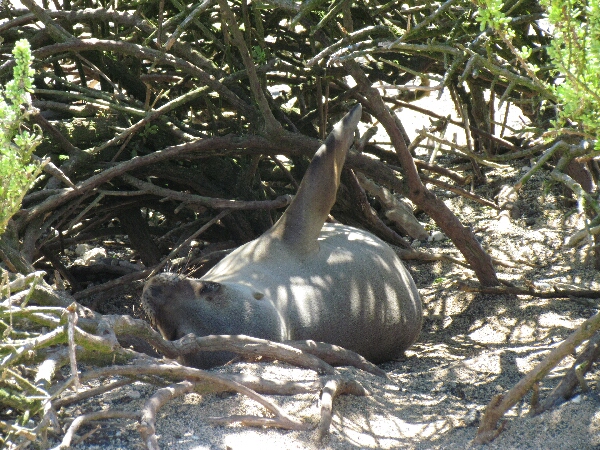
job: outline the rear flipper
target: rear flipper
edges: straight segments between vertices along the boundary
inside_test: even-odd
[[[353,141],[354,133],[362,114],[362,108],[359,103],[340,121],[335,126],[313,158],[294,199],[281,218],[272,228],[269,233],[271,237],[278,237],[297,254],[303,255],[318,252],[318,245],[317,241],[322,227],[335,201],[340,181],[341,171],[349,148]]]

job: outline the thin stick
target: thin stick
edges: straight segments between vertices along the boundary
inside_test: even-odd
[[[120,177],[128,183],[148,193],[161,196],[170,199],[178,200],[186,203],[197,204],[216,209],[242,210],[251,209],[273,209],[287,206],[291,201],[291,197],[287,195],[278,196],[275,200],[257,201],[245,201],[226,199],[208,197],[192,194],[188,194],[160,187],[150,183],[142,181],[128,174],[124,174]]]
[[[338,378],[328,381],[322,391],[321,398],[321,418],[317,430],[317,440],[320,441],[329,433],[329,431],[333,416],[333,402],[338,395],[346,394],[350,394],[358,396],[364,396],[369,395],[362,385],[354,380],[344,380]]]
[[[216,216],[204,225],[198,230],[190,236],[178,246],[173,249],[166,257],[153,268],[148,277],[148,278],[154,276],[160,270],[170,261],[172,257],[176,255],[179,250],[188,244],[194,239],[220,220],[227,215],[233,211],[231,210],[223,210]]]
[[[51,450],[60,450],[69,448],[77,430],[83,425],[91,421],[116,418],[123,419],[128,419],[139,420],[141,414],[139,412],[119,411],[105,410],[79,416],[71,423],[61,443]]]
[[[156,434],[156,415],[159,409],[170,400],[183,395],[194,390],[194,383],[187,381],[182,382],[171,385],[165,388],[160,389],[146,401],[141,411],[141,415],[140,424],[138,428],[143,442],[148,450],[160,450]]]
[[[483,444],[488,443],[495,439],[501,431],[502,427],[497,428],[498,422],[510,408],[516,404],[531,389],[534,384],[539,382],[564,358],[572,353],[578,345],[585,340],[590,338],[600,327],[600,314],[599,312],[585,322],[556,348],[549,353],[547,357],[523,378],[509,391],[505,394],[499,394],[490,401],[483,416],[475,438],[473,442],[476,444]]]

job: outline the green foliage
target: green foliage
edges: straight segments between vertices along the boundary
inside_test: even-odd
[[[553,32],[554,38],[548,52],[552,59],[558,72],[564,76],[564,82],[557,84],[554,88],[562,107],[557,128],[569,122],[576,123],[581,126],[586,134],[596,140],[595,148],[600,151],[600,6],[597,0],[545,0],[541,3],[547,8],[549,21],[554,28]]]
[[[503,0],[477,0],[473,2],[479,7],[478,14],[475,20],[480,23],[480,28],[482,32],[488,27],[498,30],[504,29],[508,24],[510,20],[502,11],[504,4]]]
[[[258,64],[262,64],[266,63],[267,59],[267,57],[266,53],[264,49],[257,45],[256,45],[252,47],[252,55],[254,62]]]
[[[158,133],[159,129],[160,128],[156,125],[146,123],[142,132],[140,132],[140,136],[144,138],[148,138]]]
[[[596,140],[595,148],[600,151],[600,3],[596,0],[543,0],[539,3],[546,8],[553,38],[547,51],[556,70],[555,85],[544,85],[547,90],[553,92],[559,104],[559,119],[554,125],[558,131],[566,125],[575,124],[580,126],[588,138]],[[497,32],[513,52],[530,76],[538,81],[535,75],[539,68],[528,63],[534,49],[526,46],[518,50],[511,45],[515,34],[510,27],[510,20],[503,11],[505,7],[503,0],[473,0],[479,7],[477,19],[483,32],[488,26]]]
[[[9,219],[18,211],[23,197],[39,173],[41,169],[39,164],[30,162],[32,153],[40,141],[40,137],[25,130],[21,131],[22,123],[30,112],[33,69],[31,69],[32,57],[28,40],[23,39],[16,42],[13,52],[16,64],[13,71],[13,80],[7,83],[5,89],[0,94],[0,235],[4,232]]]

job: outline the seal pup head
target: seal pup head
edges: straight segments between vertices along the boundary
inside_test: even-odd
[[[285,243],[288,249],[299,255],[309,255],[318,252],[318,238],[324,223],[335,201],[343,165],[348,151],[353,141],[355,130],[361,118],[362,112],[362,107],[359,103],[335,125],[325,141],[315,154],[302,180],[297,193],[293,200],[277,223],[262,236],[272,239],[279,239]]]
[[[153,277],[145,284],[142,294],[142,306],[152,323],[167,340],[176,340],[193,331],[186,331],[190,327],[183,314],[193,299],[203,298],[206,308],[210,308],[210,304],[223,303],[221,285],[217,283],[205,282],[198,282],[194,279],[186,278],[174,273],[166,272]],[[197,331],[198,335],[210,334],[209,330],[210,326],[201,323],[195,325],[200,327]]]
[[[281,341],[287,339],[287,329],[279,313],[269,301],[265,299],[263,294],[248,287],[237,284],[219,283],[185,277],[172,273],[163,273],[150,278],[145,284],[142,295],[142,306],[153,325],[157,327],[164,338],[168,340],[176,340],[193,332],[196,336],[221,335],[236,335],[243,334],[276,341]],[[228,352],[217,351],[183,355],[181,359],[184,364],[200,368],[208,368],[223,364],[234,358],[235,354]]]

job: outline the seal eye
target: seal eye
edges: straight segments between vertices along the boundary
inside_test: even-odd
[[[199,294],[203,295],[206,294],[216,292],[220,289],[221,285],[219,283],[209,282],[205,282],[201,284],[203,285],[202,286],[199,291]]]
[[[264,298],[264,294],[259,292],[255,292],[254,291],[253,296],[256,300],[262,300],[260,299]]]

